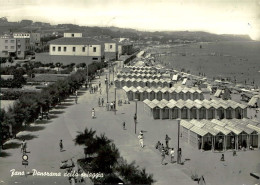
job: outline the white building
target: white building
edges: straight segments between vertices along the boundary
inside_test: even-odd
[[[104,52],[103,43],[97,40],[91,38],[85,37],[64,37],[62,38],[56,39],[49,42],[50,46],[49,47],[49,54],[44,56],[42,55],[36,55],[36,61],[40,61],[45,63],[49,63],[52,62],[57,63],[57,62],[65,64],[76,63],[76,64],[81,63],[85,63],[89,64],[93,62],[99,62],[103,61],[104,57]]]
[[[64,37],[69,38],[74,38],[72,37],[78,38],[82,37],[82,33],[72,32],[68,33],[64,33]]]

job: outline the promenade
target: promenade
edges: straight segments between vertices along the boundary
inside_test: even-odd
[[[196,173],[203,176],[208,184],[216,185],[221,184],[241,184],[256,183],[257,181],[248,174],[259,166],[259,151],[238,152],[238,156],[234,158],[231,152],[225,152],[226,162],[220,162],[221,153],[214,153],[210,151],[202,152],[181,141],[180,145],[182,149],[182,160],[185,165],[179,165],[175,163],[171,164],[169,156],[166,156],[166,165],[161,165],[161,156],[158,150],[155,149],[155,145],[158,140],[165,144],[165,135],[167,134],[171,139],[168,145],[177,151],[177,122],[174,120],[155,120],[147,115],[143,109],[143,103],[138,101],[137,110],[137,134],[134,133],[134,122],[133,118],[135,111],[135,101],[129,104],[117,105],[116,115],[113,111],[107,111],[105,107],[98,107],[98,98],[103,97],[106,103],[106,88],[104,83],[106,74],[105,72],[100,79],[96,79],[92,82],[96,84],[102,82],[102,93],[90,94],[89,91],[82,89],[78,91],[79,99],[76,105],[74,101],[75,96],[69,97],[66,102],[52,110],[50,114],[52,119],[48,121],[43,121],[33,125],[25,131],[18,134],[16,139],[11,140],[6,143],[7,148],[0,158],[0,184],[69,184],[68,178],[60,177],[15,176],[11,177],[10,169],[14,169],[20,171],[26,170],[22,164],[22,155],[20,152],[20,143],[23,138],[27,140],[29,155],[29,166],[25,167],[28,172],[35,168],[37,171],[58,172],[65,172],[59,169],[59,165],[62,160],[73,158],[74,162],[79,158],[84,157],[83,146],[75,145],[73,140],[79,131],[83,131],[86,127],[96,130],[98,135],[104,133],[108,138],[113,140],[116,145],[119,149],[121,156],[125,158],[129,163],[133,161],[142,168],[145,168],[148,173],[153,173],[156,185],[191,185],[197,183],[191,180],[190,175]],[[140,148],[137,137],[140,130],[144,130],[144,148]],[[109,96],[108,101],[114,101],[115,95],[115,91],[114,86],[109,88]],[[117,99],[126,100],[125,93],[121,90],[117,90]],[[62,139],[65,151],[60,153],[59,146],[59,140]],[[91,119],[91,109],[95,108],[97,119]],[[123,130],[122,122],[126,122],[126,130]]]

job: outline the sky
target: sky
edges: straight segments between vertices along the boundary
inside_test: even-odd
[[[114,26],[124,28],[132,28],[144,31],[205,31],[218,34],[243,34],[248,35],[254,40],[260,40],[260,0],[0,0],[0,17],[6,16],[9,21],[20,21],[23,19],[29,19],[36,21],[48,22],[52,24],[72,23],[87,26]]]

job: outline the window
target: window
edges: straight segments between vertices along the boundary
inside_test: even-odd
[[[52,51],[55,51],[55,47],[54,48],[53,46]]]
[[[58,47],[58,51],[60,52],[61,51],[61,47]]]
[[[73,47],[73,52],[77,51],[76,50],[76,47]]]
[[[5,43],[8,43],[8,40],[5,40]]]
[[[5,49],[8,49],[8,46],[5,46]]]
[[[63,50],[65,53],[67,48],[65,47],[64,47]]]
[[[91,58],[94,60],[98,60],[98,58],[94,57],[95,58]]]
[[[21,51],[18,51],[18,55],[22,54],[21,53]]]
[[[11,43],[14,43],[14,40],[11,40]]]
[[[14,49],[14,46],[11,46],[11,49]]]
[[[112,45],[110,45],[110,49],[112,49]]]
[[[71,34],[72,37],[74,37],[74,34]]]
[[[82,52],[85,52],[85,47],[82,47]]]
[[[93,47],[93,52],[96,52],[96,47]]]

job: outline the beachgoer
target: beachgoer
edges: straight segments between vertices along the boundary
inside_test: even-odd
[[[61,153],[63,150],[63,141],[61,139],[59,144],[60,150]]]
[[[143,148],[144,147],[143,134],[141,130],[138,136],[140,148],[141,146]]]
[[[101,100],[102,108],[104,104],[104,101],[103,96]]]
[[[163,148],[161,152],[161,158],[162,156],[161,160],[161,164],[164,165],[165,163],[164,162],[165,156],[165,152]]]
[[[168,144],[170,139],[172,139],[166,134],[165,140],[166,146],[166,148],[169,148]]]
[[[172,164],[174,161],[174,148],[172,148],[170,152],[171,162]]]
[[[125,130],[126,123],[124,121],[123,124],[123,129]]]
[[[95,111],[93,107],[92,109],[92,119],[96,118],[95,117]]]

